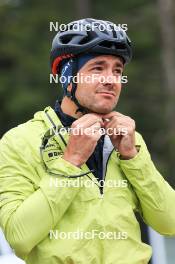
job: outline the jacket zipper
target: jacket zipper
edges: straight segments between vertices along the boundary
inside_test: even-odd
[[[107,166],[112,153],[114,150],[114,148],[110,153],[106,162],[106,165],[104,177],[101,179],[105,182],[106,175],[107,171]],[[99,187],[100,191],[100,195],[103,196],[104,192],[104,186],[100,187],[102,186]]]

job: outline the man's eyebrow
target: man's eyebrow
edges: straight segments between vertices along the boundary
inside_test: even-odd
[[[104,60],[97,60],[99,61],[95,61],[89,64],[88,67],[94,66],[97,65],[102,65],[106,64],[106,61]],[[124,67],[122,62],[116,62],[115,66],[118,67],[124,68],[122,67]]]

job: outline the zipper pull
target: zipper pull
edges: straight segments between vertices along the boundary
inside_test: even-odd
[[[100,187],[100,198],[103,199],[104,195],[103,191],[103,187]]]

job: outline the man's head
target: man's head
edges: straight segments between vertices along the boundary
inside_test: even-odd
[[[79,75],[88,76],[96,75],[103,78],[103,82],[98,79],[100,78],[93,78],[88,82],[86,80],[75,82],[73,78],[68,82],[64,86],[64,94],[74,102],[78,108],[78,111],[82,112],[92,111],[100,113],[108,113],[114,108],[118,100],[121,88],[121,83],[116,81],[117,77],[123,73],[123,66],[131,60],[132,54],[131,43],[128,37],[124,31],[111,22],[92,19],[83,19],[81,20],[75,21],[68,24],[66,29],[62,32],[58,32],[53,41],[51,53],[51,65],[53,74],[59,73],[64,74],[64,70],[63,69],[68,60],[68,65],[66,65],[65,70],[68,66],[70,76],[76,76],[78,72]],[[84,56],[86,57],[90,56],[90,58],[86,58],[81,66],[79,66],[79,58]]]

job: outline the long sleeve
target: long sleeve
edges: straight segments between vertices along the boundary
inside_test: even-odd
[[[133,159],[127,160],[120,160],[120,165],[127,178],[133,187],[138,197],[140,203],[141,211],[142,216],[145,222],[158,232],[165,235],[175,235],[175,192],[167,182],[163,178],[155,167],[151,159],[150,155],[144,142],[141,136],[137,133],[137,144],[141,146],[139,152]]]
[[[8,136],[8,132],[0,142],[0,224],[5,234],[6,238],[17,255],[22,258],[25,258],[30,251],[42,240],[46,237],[65,212],[78,192],[79,188],[71,188],[69,187],[59,188],[55,185],[50,183],[51,178],[56,179],[51,176],[49,176],[39,164],[35,167],[25,155],[27,152],[31,159],[32,154],[28,149],[29,147],[20,140],[16,139],[12,140],[12,135]],[[71,174],[77,174],[81,173],[81,169],[77,168],[68,162],[60,158],[58,159],[54,165],[58,173],[62,173],[66,175]],[[38,184],[32,179],[39,179]],[[57,178],[58,182],[61,178]],[[40,168],[38,172],[37,168]]]

